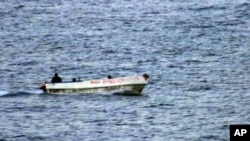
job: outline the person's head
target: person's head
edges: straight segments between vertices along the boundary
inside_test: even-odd
[[[108,79],[111,79],[113,77],[110,75],[108,75]]]
[[[55,73],[54,76],[57,77],[58,77],[58,73]]]

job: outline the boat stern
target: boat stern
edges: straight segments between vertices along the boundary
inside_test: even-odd
[[[43,90],[44,93],[47,93],[46,85],[45,82],[43,82],[39,84],[39,89]]]

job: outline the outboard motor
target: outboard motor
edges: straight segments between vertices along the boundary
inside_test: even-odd
[[[42,89],[44,93],[47,93],[46,86],[44,82],[43,82],[39,85],[39,89]]]

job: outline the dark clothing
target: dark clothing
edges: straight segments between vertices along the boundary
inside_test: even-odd
[[[58,75],[56,72],[53,78],[52,77],[51,83],[57,83],[62,82],[62,80]]]
[[[110,75],[108,75],[108,79],[112,79],[112,76]]]

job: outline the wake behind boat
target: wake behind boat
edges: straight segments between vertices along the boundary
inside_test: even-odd
[[[53,94],[79,94],[90,93],[107,92],[111,91],[112,92],[117,92],[132,95],[140,95],[142,92],[144,88],[148,83],[148,78],[150,77],[146,74],[140,76],[121,77],[115,78],[99,79],[95,80],[91,80],[75,82],[71,82],[51,83],[41,83],[39,87],[41,89],[46,93]]]

